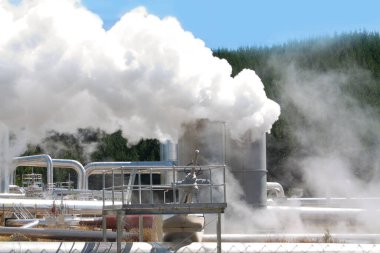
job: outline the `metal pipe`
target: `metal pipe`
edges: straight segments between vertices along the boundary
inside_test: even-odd
[[[267,204],[269,205],[273,203],[276,204],[286,205],[293,206],[326,207],[336,207],[338,208],[351,207],[376,206],[380,206],[380,198],[378,197],[333,197],[312,198],[308,198],[292,197],[293,198],[280,199],[276,200],[272,200]]]
[[[141,215],[140,214],[138,218],[139,220],[139,242],[143,242],[144,240],[144,231],[143,220],[143,216]]]
[[[217,245],[217,253],[221,253],[222,251],[222,245],[221,228],[221,213],[218,213],[217,216],[217,233],[216,237],[217,241],[216,239]]]
[[[323,207],[287,206],[268,206],[265,211],[268,215],[274,215],[274,217],[279,217],[279,219],[286,219],[290,217],[299,217],[303,221],[311,221],[315,222],[329,224],[332,222],[343,221],[347,221],[354,222],[360,224],[364,222],[364,218],[373,215],[380,215],[380,209],[349,208],[339,208]]]
[[[33,220],[33,221],[22,226],[20,227],[23,228],[30,228],[34,227],[38,225],[40,221],[37,219],[35,220]]]
[[[112,170],[112,190],[111,188],[112,192],[112,208],[114,208],[115,192],[114,190],[115,186],[115,182],[114,178],[115,180],[114,174],[114,170]]]
[[[276,193],[276,197],[284,198],[285,197],[285,193],[283,188],[282,185],[277,182],[268,182],[266,183],[267,189],[268,192],[273,191]]]
[[[65,159],[52,159],[53,163],[54,169],[61,168],[70,168],[75,170],[77,174],[77,188],[80,189],[84,189],[85,181],[84,183],[85,175],[85,170],[82,164],[79,162],[75,160]]]
[[[28,242],[22,241],[24,242],[0,242],[0,253],[8,253],[12,252],[17,253],[64,253],[87,252],[99,252],[116,253],[116,247],[115,243],[109,242]],[[157,252],[152,250],[154,245],[155,248],[159,244],[140,243],[122,243],[123,252],[134,253],[146,253]]]
[[[38,201],[35,199],[0,199],[0,206],[3,205],[5,211],[14,211],[13,206],[21,206],[27,209],[33,209],[39,213],[44,212],[52,208],[54,200],[52,199],[38,199]],[[77,210],[82,214],[102,214],[103,205],[103,201],[88,200],[62,200],[62,204],[64,205],[67,210]],[[110,201],[105,201],[105,205],[107,206],[113,203]],[[115,205],[121,205],[121,201],[115,201]]]
[[[321,243],[326,241],[327,235],[326,233],[270,233],[266,234],[222,234],[220,239],[224,242],[248,243],[267,242],[273,242],[271,243],[280,242],[321,242]],[[336,242],[355,243],[380,243],[380,234],[352,233],[347,234],[341,233],[332,233],[327,236]],[[202,238],[202,242],[217,242],[217,234],[204,234]]]
[[[40,222],[38,223],[44,225],[44,219],[38,220],[40,219],[25,219],[11,218],[6,220],[5,225],[7,227],[22,227],[37,220]]]
[[[38,225],[47,226],[52,223],[50,219],[49,219],[45,218],[39,219],[36,218],[32,219],[24,219],[10,218],[6,220],[5,226],[8,227],[26,227],[24,228],[30,227],[31,223],[35,223],[35,225]],[[64,218],[63,222],[66,224],[71,225],[78,225],[82,222],[98,222],[96,221],[103,219],[99,217],[91,217],[85,216],[87,217],[65,215],[63,218]]]
[[[117,253],[121,253],[121,244],[123,229],[123,216],[124,216],[123,212],[119,211],[116,213],[117,229],[117,240],[116,238],[117,246]]]
[[[105,206],[105,173],[103,173],[102,178],[103,189],[102,190],[102,218],[103,216],[102,223],[102,238],[103,242],[106,242],[107,240],[107,235],[106,237],[107,231],[107,226],[106,215],[104,214]]]
[[[57,239],[71,239],[69,238],[76,239],[97,239],[101,240],[103,237],[102,231],[79,230],[67,229],[38,229],[32,228],[10,227],[0,227],[0,235],[11,235],[17,233],[23,234],[32,237],[44,238]],[[112,240],[117,240],[117,232],[107,232],[107,239]],[[137,236],[137,233],[128,233],[124,232],[121,236],[123,238],[127,238],[133,236]]]
[[[369,212],[379,212],[380,210],[370,210],[359,208],[342,208],[320,207],[307,207],[303,206],[299,207],[295,206],[268,206],[266,210],[270,212],[281,213],[287,213],[298,214],[302,216],[309,217],[327,217],[332,215],[336,217],[333,218],[342,217],[356,217],[357,215]]]
[[[56,170],[57,168],[74,169],[76,172],[78,176],[77,181],[77,188],[80,189],[84,189],[84,182],[85,170],[82,164],[75,160],[65,159],[49,159],[53,162],[51,166]],[[41,167],[45,167],[48,165],[43,161],[45,160],[38,159],[34,161],[26,161],[22,164],[17,166],[30,166]],[[53,170],[51,170],[51,183],[53,183]],[[19,157],[22,158],[26,158],[24,157]],[[48,166],[48,170],[49,172],[49,168]]]
[[[380,213],[380,209],[372,210],[353,208],[337,208],[315,207],[303,207],[281,206],[268,206],[265,211],[271,212],[275,214],[284,214],[288,213],[293,215],[297,214],[306,218],[319,218],[323,219],[326,218],[341,219],[361,217],[369,213]],[[12,211],[14,206],[21,205],[25,208],[35,209],[38,211],[49,209],[52,207],[54,200],[42,199],[38,200],[34,199],[0,198],[0,206],[3,205],[6,211]],[[104,205],[111,205],[113,201],[104,201],[86,200],[61,200],[67,209],[80,209],[81,214],[101,214]],[[122,201],[115,201],[115,205],[121,205]]]
[[[20,166],[27,166],[45,167],[46,164],[47,172],[47,183],[49,191],[52,188],[53,184],[53,162],[50,156],[46,154],[42,154],[40,155],[35,155],[29,156],[17,157],[13,158],[13,170]],[[41,164],[45,164],[43,165],[41,166]]]

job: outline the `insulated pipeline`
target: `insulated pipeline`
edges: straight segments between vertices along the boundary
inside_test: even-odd
[[[42,154],[40,155],[26,156],[13,158],[13,162],[14,166],[13,170],[20,166],[31,166],[46,167],[47,169],[47,180],[48,188],[50,189],[53,185],[53,162],[50,156],[46,154]],[[40,165],[43,164],[42,166]]]

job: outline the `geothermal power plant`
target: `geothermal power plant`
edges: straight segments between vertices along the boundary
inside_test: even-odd
[[[285,46],[262,47],[259,51],[249,47],[226,52],[234,62],[223,56],[225,49],[211,50],[203,40],[184,28],[176,17],[160,17],[150,13],[145,6],[136,7],[137,1],[101,1],[106,6],[119,2],[126,4],[111,27],[105,28],[102,18],[87,9],[82,0],[4,0],[0,5],[0,253],[164,253],[343,252],[380,252],[379,192],[377,182],[380,177],[377,149],[380,143],[378,113],[377,84],[379,69],[373,64],[380,57],[372,47],[378,46],[369,31],[352,45],[345,34],[337,45],[325,51],[324,46],[336,43],[318,43],[308,51],[307,44],[300,43],[299,58],[292,45],[288,53]],[[80,150],[78,157],[94,154],[113,132],[126,141],[109,145],[127,156],[128,144],[147,138],[162,141],[160,161],[98,161],[85,164],[46,153],[20,157],[30,144],[40,143],[42,148],[58,153],[64,145],[71,151],[77,148],[76,144],[60,142],[68,136],[78,140]],[[375,170],[364,178],[369,182],[358,185],[342,180],[346,168],[353,169]],[[294,177],[279,174],[292,165],[298,159],[293,172],[304,169],[303,182],[311,188],[320,190],[309,194],[303,185],[291,186]],[[247,12],[251,18],[256,11],[264,13],[256,25],[261,26],[266,22],[265,10],[259,6]],[[267,134],[276,129],[274,139],[281,147],[266,147]],[[275,158],[277,168],[267,167],[267,155],[272,148]],[[249,24],[249,33],[254,34],[254,22],[243,22]],[[277,98],[284,107],[282,119],[280,105],[269,97]],[[270,173],[274,173],[282,182],[272,182]],[[222,29],[223,34],[230,38],[237,37]],[[281,128],[271,128],[280,118]],[[210,9],[225,3],[209,3]],[[351,54],[358,58],[358,62],[348,59]],[[86,129],[96,136],[85,136]],[[263,74],[260,78],[253,69]]]
[[[161,161],[151,162],[95,162],[84,165],[75,160],[53,159],[47,154],[19,157],[7,161],[7,137],[2,139],[2,169],[0,203],[1,223],[0,236],[7,239],[0,243],[0,252],[236,252],[380,252],[378,228],[379,207],[380,199],[372,196],[357,198],[326,197],[304,198],[300,196],[286,196],[280,183],[267,181],[265,134],[257,140],[239,143],[231,139],[224,123],[201,120],[186,128],[178,143],[168,142],[161,144]],[[47,168],[46,180],[39,174],[31,173],[22,175],[22,185],[15,185],[15,169],[21,166]],[[76,182],[54,182],[54,172],[61,169],[72,169],[77,175]]]

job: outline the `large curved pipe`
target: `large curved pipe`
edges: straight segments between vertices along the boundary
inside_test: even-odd
[[[84,189],[84,182],[85,170],[82,164],[75,160],[65,159],[52,159],[50,158],[52,162],[52,169],[54,166],[54,169],[61,168],[69,168],[74,169],[77,173],[78,176],[77,181],[77,185],[78,189]],[[29,161],[31,160],[27,160],[21,165],[26,166],[46,167],[46,163],[42,160],[37,160]],[[51,176],[51,183],[53,183],[53,176]],[[51,172],[51,175],[53,175],[53,172]],[[19,158],[23,158],[25,157],[21,157]]]
[[[276,193],[277,196],[276,197],[284,198],[285,197],[285,193],[283,189],[282,185],[277,182],[268,182],[266,183],[267,187],[267,192],[268,192],[272,191]]]
[[[46,166],[47,170],[47,179],[48,189],[52,189],[53,185],[53,162],[50,156],[46,154],[43,154],[39,155],[35,155],[29,156],[17,157],[13,158],[13,166],[14,164],[13,170],[20,166],[31,166],[44,167]],[[45,165],[41,166],[41,164]]]
[[[53,159],[53,164],[55,168],[55,169],[60,168],[69,168],[74,169],[77,173],[78,176],[77,181],[77,188],[80,189],[84,189],[85,181],[84,182],[85,176],[85,170],[82,164],[75,160],[63,159]]]

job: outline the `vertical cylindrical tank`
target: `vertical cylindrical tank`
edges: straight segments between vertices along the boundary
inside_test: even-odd
[[[9,169],[10,162],[9,157],[9,131],[7,127],[3,124],[0,124],[0,192],[3,193],[7,193],[9,190],[9,182],[10,178]]]
[[[177,162],[177,145],[171,141],[169,140],[168,140],[165,142],[160,144],[160,161]]]
[[[243,190],[245,201],[255,207],[266,207],[267,195],[266,183],[267,179],[266,158],[266,138],[264,133],[261,138],[252,141],[251,139],[241,140],[238,141],[231,138],[224,122],[217,122],[206,120],[198,120],[197,122],[185,125],[183,133],[178,143],[178,155],[179,165],[186,165],[190,163],[194,156],[194,150],[199,150],[199,165],[210,164],[226,164],[232,174],[238,181]]]
[[[169,140],[167,140],[167,141],[160,144],[160,161],[167,162],[171,162],[174,164],[178,164],[178,145]],[[165,171],[161,173],[161,184],[166,184],[172,181],[173,180],[173,176],[172,174]]]
[[[267,189],[266,185],[267,181],[266,156],[266,137],[264,133],[261,138],[251,141],[238,142],[230,139],[227,146],[227,164],[235,178],[239,181],[245,195],[245,201],[255,207],[265,207],[267,200]]]

